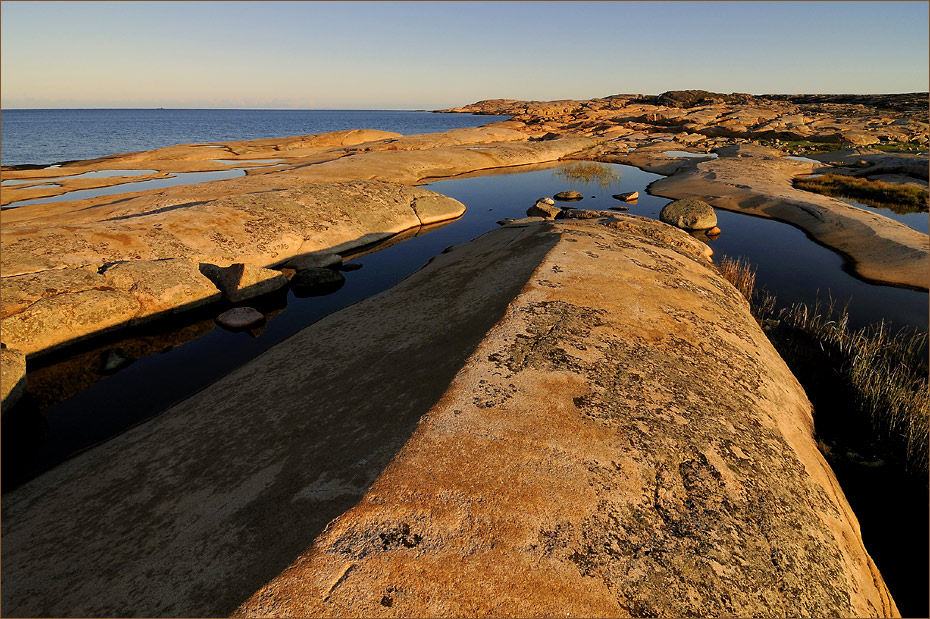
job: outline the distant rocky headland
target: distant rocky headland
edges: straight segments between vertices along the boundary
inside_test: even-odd
[[[861,539],[858,521],[815,441],[810,400],[753,317],[746,299],[715,269],[708,246],[681,227],[619,211],[574,209],[541,199],[521,218],[447,251],[395,287],[329,316],[159,415],[3,495],[3,611],[21,615],[476,616],[522,615],[655,616],[712,615],[897,616],[897,607]],[[893,220],[793,186],[793,178],[822,171],[927,191],[928,95],[751,95],[677,91],[655,96],[619,95],[583,101],[486,101],[442,111],[513,116],[483,127],[412,136],[367,130],[239,142],[182,145],[41,169],[2,168],[2,192],[0,328],[4,414],[22,396],[28,363],[75,343],[205,306],[239,306],[276,290],[330,283],[348,252],[462,215],[466,205],[417,185],[480,171],[568,160],[625,163],[666,176],[649,187],[654,195],[788,222],[842,255],[861,279],[920,290],[930,287],[928,236]],[[132,192],[132,182],[229,168],[218,156],[248,168],[241,178]],[[123,185],[127,193],[68,200],[68,192]],[[141,176],[79,176],[99,170],[140,170]],[[669,148],[687,149],[697,157],[672,158]],[[65,196],[51,203],[16,204]]]

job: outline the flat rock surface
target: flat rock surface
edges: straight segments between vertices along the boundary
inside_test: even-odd
[[[810,403],[749,313],[745,300],[707,263],[705,245],[662,223],[623,215],[608,218],[503,227],[436,257],[429,265],[394,288],[316,323],[185,402],[3,496],[3,613],[13,615],[217,616],[230,613],[297,616],[452,615],[760,615],[887,616],[896,609],[861,542],[855,518],[813,441]]]

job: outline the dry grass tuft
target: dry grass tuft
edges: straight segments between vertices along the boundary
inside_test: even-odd
[[[559,168],[554,171],[557,176],[563,179],[590,184],[597,184],[603,187],[609,187],[619,182],[621,177],[619,173],[606,164],[601,163],[584,161],[561,168]]]
[[[797,188],[825,195],[849,198],[870,206],[889,209],[899,214],[928,212],[928,192],[913,186],[892,184],[880,181],[837,174],[825,174],[804,178],[796,178],[793,185]]]
[[[724,259],[718,267],[722,275],[742,292],[750,302],[756,317],[760,322],[779,325],[768,332],[771,340],[793,370],[802,365],[794,355],[803,354],[803,346],[795,346],[795,341],[801,339],[813,341],[829,360],[845,388],[850,390],[856,412],[866,416],[882,442],[898,455],[907,470],[921,477],[926,484],[930,459],[930,397],[928,353],[928,332],[915,330],[892,333],[884,322],[858,330],[850,330],[847,308],[838,309],[833,300],[823,305],[818,298],[813,307],[800,303],[775,311],[775,298],[768,295],[758,295],[754,289],[755,273],[751,266],[739,260]]]

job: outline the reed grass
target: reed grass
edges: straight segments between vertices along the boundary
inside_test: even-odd
[[[573,181],[579,181],[585,184],[597,184],[603,187],[607,188],[620,181],[621,175],[609,166],[602,163],[584,161],[561,168],[555,169],[555,174],[561,178]]]
[[[749,301],[756,319],[768,327],[768,335],[792,370],[805,365],[797,356],[804,354],[804,346],[796,345],[801,339],[815,343],[829,361],[854,407],[852,412],[868,419],[881,444],[901,462],[906,470],[927,482],[930,459],[930,392],[928,388],[928,332],[914,329],[893,332],[885,322],[856,330],[850,328],[847,307],[838,307],[834,299],[823,302],[818,298],[811,307],[801,302],[777,310],[774,296],[755,290],[755,269],[741,260],[724,259],[717,268]]]
[[[900,214],[928,212],[928,192],[918,187],[893,184],[875,180],[836,174],[824,174],[805,178],[796,178],[793,183],[796,188],[831,196],[846,197],[870,206],[889,209]]]

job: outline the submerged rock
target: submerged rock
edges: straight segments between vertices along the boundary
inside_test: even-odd
[[[262,324],[265,320],[264,315],[253,307],[237,307],[226,311],[216,317],[215,321],[218,325],[231,330],[245,330]]]
[[[565,191],[557,193],[552,197],[556,200],[563,201],[575,201],[582,200],[584,196],[580,193],[576,191]]]
[[[715,227],[717,223],[716,214],[711,206],[704,201],[690,198],[670,202],[659,212],[659,219],[663,222],[687,230],[703,230]]]
[[[290,281],[292,291],[298,297],[321,296],[334,292],[343,286],[345,282],[345,277],[341,272],[325,268],[311,268],[297,271]]]

